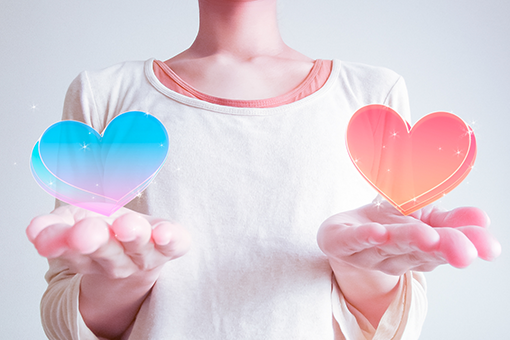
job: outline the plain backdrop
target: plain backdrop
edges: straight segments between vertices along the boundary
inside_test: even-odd
[[[448,208],[464,205],[478,206],[488,212],[492,221],[492,231],[504,246],[502,256],[491,264],[478,259],[471,267],[461,270],[443,266],[428,274],[429,296],[429,311],[421,339],[473,339],[509,339],[507,322],[510,318],[510,256],[510,228],[507,215],[510,211],[508,198],[510,157],[509,137],[510,55],[510,3],[506,0],[361,0],[351,1],[329,0],[281,0],[279,9],[280,23],[284,38],[289,45],[313,58],[334,58],[388,67],[403,75],[408,85],[414,122],[425,114],[435,111],[450,111],[460,116],[474,128],[478,144],[478,157],[473,171],[461,185],[438,203]],[[24,231],[32,217],[49,212],[53,206],[53,199],[36,185],[29,172],[29,156],[33,145],[47,127],[59,120],[65,91],[74,77],[82,70],[103,68],[122,61],[155,58],[165,60],[188,47],[197,32],[197,0],[146,0],[142,1],[98,0],[79,1],[73,0],[1,0],[0,21],[0,168],[1,172],[0,279],[0,339],[45,339],[39,320],[39,300],[45,288],[44,274],[48,266],[27,240]]]

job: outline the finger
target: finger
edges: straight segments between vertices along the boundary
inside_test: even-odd
[[[49,259],[58,257],[62,255],[67,249],[68,251],[67,236],[68,232],[72,227],[66,224],[61,223],[51,225],[41,230],[35,238],[33,243],[40,255]]]
[[[172,225],[168,222],[160,222],[154,226],[152,232],[152,237],[154,242],[157,247],[158,248],[162,249],[171,242],[173,238],[171,237],[173,236],[172,229]]]
[[[476,247],[473,244],[461,231],[451,228],[439,228],[436,229],[440,236],[439,246],[438,249],[441,255],[453,266],[459,268],[467,267],[473,260],[477,258],[478,254]]]
[[[374,245],[378,245],[386,242],[388,236],[385,228],[381,225],[377,223],[366,223],[358,226],[354,226],[343,224],[332,224],[324,226],[326,229],[320,234],[327,235],[327,238],[323,238],[320,242],[321,249],[337,256],[344,256],[359,252],[365,249],[374,247]]]
[[[179,225],[170,223],[171,222],[163,221],[154,226],[152,232],[152,237],[156,248],[159,252],[168,257],[173,259],[182,256],[189,250],[191,243],[191,237],[187,231]]]
[[[454,228],[471,225],[487,228],[490,224],[490,220],[487,214],[483,210],[472,207],[461,207],[450,211],[441,211],[437,209],[432,209],[429,214],[428,219],[429,224],[434,227],[447,227]]]
[[[393,250],[393,254],[403,254],[415,250],[420,250],[425,252],[429,252],[437,249],[440,239],[439,234],[431,227],[419,221],[414,221],[411,223],[399,224],[386,226],[389,235],[388,240],[382,249]]]
[[[136,265],[141,270],[149,270],[154,268],[163,262],[166,262],[163,255],[154,251],[154,245],[151,239],[152,226],[145,217],[137,213],[132,212],[123,215],[117,218],[112,225],[112,229],[115,235],[115,237],[120,243],[124,250],[124,254],[129,257],[130,261]]]
[[[67,242],[72,250],[81,255],[77,256],[73,256],[73,262],[78,271],[84,273],[99,273],[111,278],[124,278],[135,272],[136,267],[132,262],[129,257],[124,254],[124,249],[114,237],[104,217],[85,217],[79,220],[69,232],[67,238]]]
[[[112,225],[112,229],[117,240],[121,242],[127,254],[140,254],[147,251],[147,245],[151,238],[151,232],[152,228],[149,222],[142,216],[136,213],[127,213],[116,219]]]
[[[96,265],[97,270],[102,272],[103,275],[115,279],[128,277],[139,270],[139,266],[133,261],[132,257],[126,254],[123,244],[116,239],[112,229],[110,229],[109,237],[106,243],[102,244],[99,248],[88,255],[88,256]]]
[[[457,228],[470,240],[477,250],[479,257],[485,260],[489,261],[493,260],[500,255],[501,251],[501,246],[494,236],[489,233],[487,229],[479,227],[473,226],[468,226],[464,227]]]
[[[98,250],[102,246],[108,243],[110,236],[109,227],[102,217],[92,217],[83,219],[76,223],[72,229],[69,232],[67,239],[70,248],[81,254],[90,254]]]
[[[51,225],[58,224],[65,224],[64,220],[60,216],[53,214],[47,214],[49,215],[44,215],[36,217],[31,221],[26,230],[27,238],[33,243],[41,231]]]

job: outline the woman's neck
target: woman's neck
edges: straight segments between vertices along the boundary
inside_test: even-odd
[[[199,0],[200,12],[200,23],[198,35],[190,48],[165,62],[168,66],[186,82],[201,92],[216,97],[234,99],[249,100],[275,97],[286,93],[298,86],[307,76],[313,65],[313,60],[290,48],[283,41],[279,31],[277,21],[276,0]]]
[[[228,0],[199,0],[200,12],[200,23],[198,35],[188,51],[203,56],[223,54],[245,61],[258,56],[274,56],[283,53],[288,47],[284,44],[279,31],[277,19],[276,0],[254,0],[250,1]]]

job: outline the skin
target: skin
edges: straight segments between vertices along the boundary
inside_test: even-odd
[[[188,232],[179,225],[136,213],[124,207],[108,218],[96,213],[72,206],[63,206],[55,210],[50,214],[37,217],[32,220],[27,229],[27,236],[41,255],[51,260],[58,259],[68,266],[71,271],[83,274],[80,289],[80,311],[86,324],[96,335],[108,339],[115,339],[121,336],[133,321],[141,305],[155,283],[164,264],[185,254],[190,246],[191,240]]]
[[[199,4],[200,8],[200,23],[198,35],[190,48],[166,62],[181,78],[203,93],[222,98],[251,100],[269,98],[284,94],[297,87],[308,74],[314,64],[312,59],[288,47],[283,41],[278,29],[275,0],[236,1],[220,0],[200,0]]]
[[[318,245],[328,257],[338,283],[347,300],[376,327],[397,292],[396,288],[401,275],[409,270],[430,271],[442,263],[461,268],[467,266],[477,257],[491,261],[500,254],[500,244],[486,231],[489,221],[484,212],[475,208],[460,208],[449,212],[430,207],[425,208],[411,216],[403,216],[387,203],[379,205],[372,204],[333,216],[324,222],[317,235]],[[28,237],[42,256],[63,261],[75,272],[83,274],[80,290],[80,311],[85,322],[96,335],[109,339],[120,338],[128,329],[165,263],[185,254],[191,243],[189,234],[179,225],[122,209],[109,218],[71,206],[66,206],[33,220],[27,230]],[[288,92],[297,86],[308,74],[314,61],[289,47],[282,40],[277,23],[276,0],[200,0],[200,26],[198,34],[190,48],[165,62],[182,78],[203,93],[222,98],[251,100],[274,97]]]
[[[318,234],[318,243],[322,251],[327,255],[339,286],[347,301],[365,316],[375,328],[395,296],[397,285],[401,276],[410,270],[419,271],[430,271],[442,264],[449,264],[458,268],[468,267],[477,257],[489,261],[495,259],[501,252],[501,244],[488,232],[489,218],[482,210],[471,207],[463,207],[448,211],[432,206],[425,207],[409,216],[404,216],[386,201],[380,203],[374,203],[332,216],[321,225]]]

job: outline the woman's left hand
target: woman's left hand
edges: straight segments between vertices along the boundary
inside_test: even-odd
[[[488,232],[489,218],[483,211],[477,208],[465,207],[447,211],[431,206],[426,207],[408,216],[404,216],[386,201],[375,201],[373,203],[354,210],[332,216],[322,224],[318,234],[318,244],[323,251],[331,260],[343,262],[363,270],[375,270],[392,275],[401,275],[409,270],[422,271],[431,271],[439,265],[448,263],[454,267],[461,268],[468,266],[477,257],[489,261],[495,259],[501,252],[501,244]]]
[[[398,282],[403,274],[409,271],[430,271],[442,264],[449,264],[458,268],[466,267],[479,257],[485,260],[493,260],[501,253],[501,244],[488,232],[489,218],[481,209],[467,207],[446,211],[433,206],[426,207],[408,216],[403,215],[387,202],[374,201],[374,203],[330,217],[321,226],[318,233],[318,243],[323,252],[327,255],[337,282],[346,300],[353,306],[367,318],[375,328],[397,293]]]

